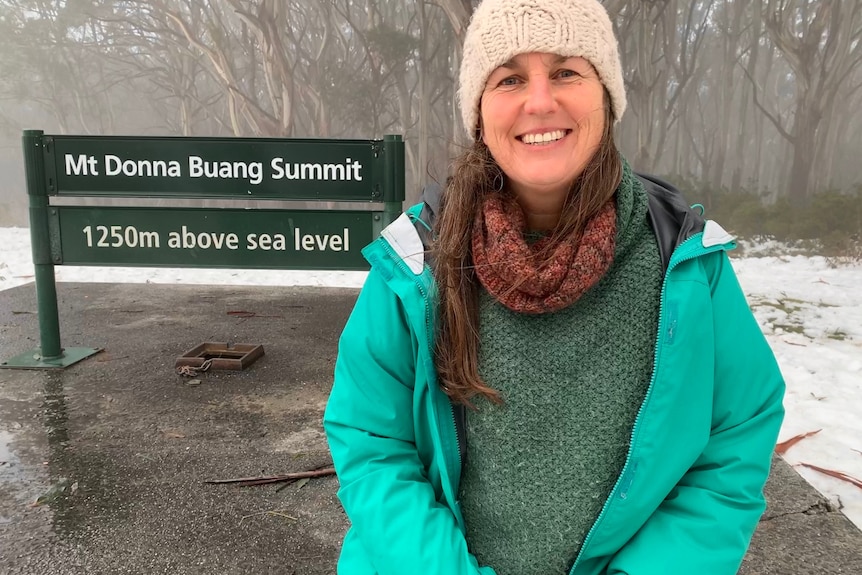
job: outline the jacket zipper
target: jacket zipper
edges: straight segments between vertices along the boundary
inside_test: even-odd
[[[623,480],[629,473],[635,442],[639,429],[642,416],[651,397],[658,370],[661,339],[664,332],[665,316],[665,301],[667,281],[673,269],[682,263],[724,248],[724,246],[702,251],[693,251],[691,255],[686,255],[669,265],[662,285],[659,310],[659,324],[656,339],[652,376],[643,402],[636,416],[631,435],[628,452],[624,466],[599,515],[587,534],[569,574],[573,575],[598,526],[606,514],[611,502],[617,497],[617,493]],[[675,249],[676,253],[683,250],[686,245],[702,237],[702,233],[687,239]]]
[[[433,334],[431,328],[430,305],[430,299],[427,292],[422,283],[412,271],[408,269],[402,258],[397,255],[387,241],[382,241],[382,247],[387,254],[408,277],[412,277],[425,303],[425,320],[426,338],[430,346],[433,341]],[[455,452],[459,471],[462,465],[462,458],[454,405],[450,403],[450,412],[452,424],[455,431],[456,445]],[[453,506],[457,504],[457,494],[455,491],[453,482],[454,470],[450,469],[450,485],[452,493]],[[434,401],[433,396],[431,401]]]

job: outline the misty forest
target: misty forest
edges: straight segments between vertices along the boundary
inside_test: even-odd
[[[414,201],[424,183],[445,179],[450,161],[466,143],[455,94],[462,38],[476,0],[243,0],[0,0],[0,225],[28,225],[20,137],[25,128],[59,134],[349,138],[371,139],[399,133],[405,137],[408,201]],[[684,190],[690,201],[704,204],[708,215],[739,235],[815,241],[820,249],[861,258],[862,206],[862,3],[858,0],[605,0],[620,42],[629,106],[616,134],[622,151],[637,170],[658,174]]]

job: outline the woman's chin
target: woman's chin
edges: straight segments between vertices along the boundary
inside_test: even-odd
[[[565,196],[568,192],[574,180],[570,177],[547,177],[548,173],[531,178],[525,178],[521,179],[516,183],[512,181],[512,189],[517,196],[550,197],[558,195]]]

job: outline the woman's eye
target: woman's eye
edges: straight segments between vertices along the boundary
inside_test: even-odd
[[[576,72],[572,70],[565,69],[559,71],[556,76],[561,79],[569,79],[581,76]]]
[[[518,84],[518,79],[515,77],[508,77],[504,79],[498,84],[501,86],[514,86]]]

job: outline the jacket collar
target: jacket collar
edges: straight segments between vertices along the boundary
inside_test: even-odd
[[[671,257],[676,248],[686,240],[704,230],[706,223],[702,215],[686,203],[680,191],[669,183],[653,176],[637,173],[637,177],[642,181],[649,198],[648,211],[651,225],[656,236],[662,263],[663,272],[667,271]]]

